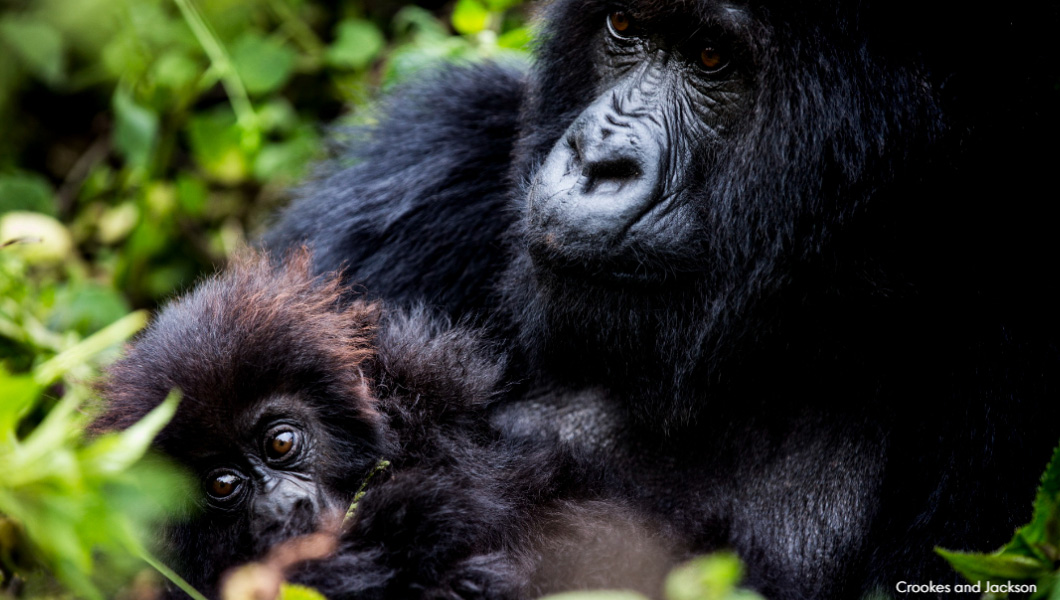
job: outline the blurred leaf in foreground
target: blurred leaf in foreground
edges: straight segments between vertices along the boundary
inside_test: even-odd
[[[362,69],[369,66],[382,50],[385,44],[385,39],[382,33],[374,24],[369,21],[358,19],[348,19],[339,23],[336,29],[336,40],[329,48],[327,52],[327,60],[329,64],[342,68]]]
[[[35,425],[22,422],[39,402],[47,387],[71,367],[83,364],[88,358],[138,329],[144,323],[144,315],[136,312],[75,345],[23,376],[0,369],[0,444],[0,514],[18,523],[23,534],[14,543],[27,545],[18,552],[32,557],[34,565],[48,570],[75,594],[92,599],[105,598],[109,589],[143,567],[140,557],[146,554],[145,544],[157,523],[185,499],[189,483],[177,470],[146,454],[150,442],[175,412],[177,399],[173,396],[128,430],[86,439],[84,429],[88,417],[79,410],[89,391],[83,386],[69,386],[61,399]],[[13,548],[0,548],[0,553],[11,553]]]
[[[55,216],[55,209],[52,190],[50,185],[45,178],[35,174],[29,174],[19,175],[8,174],[0,176],[0,214],[13,211],[33,211]]]

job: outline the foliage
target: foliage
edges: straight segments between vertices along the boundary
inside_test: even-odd
[[[380,0],[363,3],[328,3],[312,0],[263,0],[204,2],[193,0],[23,0],[0,13],[0,175],[0,212],[29,211],[57,218],[66,228],[74,251],[136,307],[151,307],[224,259],[232,249],[255,235],[324,148],[322,127],[348,108],[362,104],[378,86],[393,84],[441,59],[518,56],[529,38],[520,7],[511,0],[460,0],[449,15]]]
[[[991,585],[1034,585],[1036,589],[1030,597],[1034,600],[1060,598],[1060,513],[1060,447],[1057,447],[1044,473],[1034,502],[1032,521],[1016,531],[1011,541],[996,552],[989,554],[954,552],[941,549],[936,549],[960,574],[973,584],[979,584],[984,599],[990,600],[1010,597],[1008,592],[992,590]]]
[[[89,415],[79,410],[92,393],[85,383],[102,357],[145,324],[146,314],[140,310],[123,316],[127,308],[79,277],[71,266],[61,285],[54,281],[56,265],[48,265],[39,244],[24,243],[0,248],[0,337],[9,360],[0,365],[0,503],[0,591],[26,586],[30,596],[60,594],[51,578],[39,576],[46,571],[80,597],[99,598],[113,596],[115,581],[125,581],[144,566],[139,557],[150,556],[145,545],[156,522],[168,511],[178,508],[186,484],[183,475],[145,453],[156,432],[172,417],[176,400],[168,401],[135,426],[123,432],[86,439],[83,431]],[[39,264],[36,274],[16,251],[23,246]],[[173,490],[173,494],[159,494],[157,490]]]

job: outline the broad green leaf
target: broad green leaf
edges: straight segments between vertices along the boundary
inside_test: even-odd
[[[412,5],[404,7],[396,13],[392,21],[395,34],[400,36],[413,35],[418,42],[441,41],[446,39],[450,36],[448,28],[444,22],[436,18],[433,13],[421,7]]]
[[[47,23],[29,17],[6,15],[0,22],[0,46],[6,46],[19,60],[28,71],[47,83],[53,85],[60,83],[64,76],[65,69],[64,46],[61,34]]]
[[[115,116],[114,142],[116,147],[130,165],[143,168],[149,164],[159,130],[159,116],[152,111],[135,103],[129,94],[120,87],[115,91],[112,104]]]
[[[312,161],[317,155],[321,145],[319,139],[310,132],[305,132],[287,141],[266,145],[258,155],[254,164],[254,172],[257,179],[264,182],[271,181],[284,181],[293,182],[302,178]]]
[[[441,61],[474,57],[474,48],[467,39],[456,36],[449,36],[442,41],[412,44],[396,49],[390,56],[384,76],[384,86],[391,86],[411,79],[423,70],[437,67]]]
[[[199,179],[185,175],[181,175],[177,177],[176,186],[176,193],[179,207],[181,211],[188,215],[195,217],[202,217],[207,204],[208,190],[205,184]]]
[[[333,66],[341,68],[362,69],[370,65],[384,47],[385,39],[381,31],[372,22],[359,19],[346,19],[339,23],[336,29],[336,39],[328,49],[326,55],[327,63]]]
[[[238,125],[230,107],[225,106],[210,112],[193,116],[188,124],[187,133],[193,156],[199,164],[211,177],[225,184],[233,185],[245,180],[249,170],[249,159],[242,145],[242,131]]]
[[[152,65],[151,71],[154,81],[160,85],[173,90],[182,90],[192,84],[203,72],[203,68],[194,60],[181,51],[170,51],[161,55]]]
[[[131,307],[119,291],[109,287],[90,282],[62,285],[57,289],[54,308],[48,316],[48,326],[55,331],[75,331],[87,335],[99,330],[129,313]]]
[[[1030,523],[1018,529],[1012,541],[1003,550],[1009,551],[1016,550],[1023,544],[1033,545],[1048,544],[1055,548],[1060,548],[1060,488],[1060,446],[1054,450],[1053,455],[1042,476],[1040,485],[1033,506],[1033,515]]]
[[[530,27],[518,27],[499,36],[497,42],[499,47],[515,50],[528,51],[532,42],[532,33]]]
[[[107,245],[114,245],[125,239],[141,220],[141,212],[137,203],[133,200],[129,200],[118,205],[108,208],[100,215],[96,224],[97,230],[97,236],[100,242]]]
[[[483,31],[488,27],[490,18],[490,13],[486,6],[479,0],[458,0],[454,8],[451,19],[454,29],[458,32],[465,35],[474,34]]]
[[[13,211],[30,211],[43,213],[55,217],[55,208],[52,187],[45,178],[35,174],[9,174],[0,176],[0,214]]]
[[[266,94],[282,87],[290,78],[293,73],[297,54],[292,48],[272,38],[266,38],[251,31],[242,35],[231,47],[231,59],[248,93],[254,95]]]
[[[258,110],[258,119],[264,131],[270,132],[287,133],[294,129],[299,123],[299,117],[290,103],[285,98],[279,97],[270,100]]]
[[[737,588],[743,574],[743,567],[737,555],[727,552],[720,552],[694,559],[676,568],[669,574],[665,583],[665,595],[668,600],[762,600],[759,595],[750,591]]]
[[[952,552],[941,549],[936,549],[937,553],[947,560],[954,569],[971,582],[986,581],[1033,580],[1048,574],[1053,570],[1052,565],[1035,558],[1010,554],[981,554]]]

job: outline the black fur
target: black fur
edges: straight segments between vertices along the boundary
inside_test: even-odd
[[[264,523],[251,498],[235,506],[212,506],[205,490],[193,496],[193,509],[173,521],[166,532],[165,554],[192,585],[211,596],[218,595],[221,577],[227,569],[265,557],[275,546],[302,534],[332,530],[378,458],[390,460],[390,466],[371,480],[331,557],[302,564],[290,576],[293,581],[313,586],[333,600],[384,598],[520,598],[607,581],[658,588],[662,575],[680,553],[674,537],[620,501],[595,500],[603,488],[581,474],[563,447],[497,439],[487,424],[488,407],[502,391],[503,355],[471,330],[444,325],[421,310],[382,313],[377,305],[343,299],[338,278],[311,276],[308,255],[300,252],[278,266],[255,254],[238,257],[224,271],[166,307],[98,386],[107,406],[92,427],[99,432],[132,425],[177,388],[183,397],[176,415],[156,439],[157,447],[189,468],[208,488],[213,470],[223,466],[251,474],[266,422],[294,423],[303,433],[305,479],[336,499],[326,512],[296,507],[272,523]],[[607,553],[587,564],[550,559],[554,553],[572,554],[594,542]],[[642,541],[616,552],[611,546],[617,535],[635,531]]]
[[[483,311],[489,303],[487,297],[506,260],[500,238],[509,225],[506,175],[517,129],[517,109],[523,94],[522,74],[514,67],[488,66],[474,69],[445,71],[431,86],[409,88],[380,108],[385,115],[369,140],[356,134],[330,176],[324,176],[302,192],[307,197],[282,225],[267,233],[268,247],[300,247],[300,240],[314,240],[316,268],[322,273],[348,267],[359,290],[402,304],[425,302],[454,314]],[[329,202],[314,202],[314,198],[331,198]]]
[[[608,65],[599,59],[608,12],[621,9],[647,22],[715,25],[728,5],[709,1],[607,3],[559,0],[546,5],[535,65],[529,73],[487,65],[453,68],[401,91],[385,104],[383,120],[354,151],[358,165],[338,171],[295,203],[265,241],[274,247],[308,242],[329,258],[320,269],[351,259],[349,277],[389,301],[436,303],[460,318],[486,316],[514,349],[512,398],[495,412],[495,424],[509,437],[554,439],[577,445],[614,493],[630,493],[642,508],[693,535],[696,550],[734,547],[747,562],[749,582],[772,598],[851,598],[878,588],[893,594],[895,582],[954,581],[956,575],[932,551],[933,547],[985,551],[998,547],[1026,520],[1038,475],[1059,435],[1056,255],[1047,195],[1059,156],[1054,32],[1060,27],[1058,2],[992,6],[986,12],[943,1],[910,13],[881,2],[752,1],[741,5],[745,18],[725,31],[737,41],[737,70],[750,93],[730,132],[709,145],[697,139],[676,139],[672,151],[697,148],[682,196],[688,218],[665,235],[686,240],[684,254],[645,251],[642,265],[662,280],[648,288],[567,276],[529,251],[553,243],[528,214],[527,189],[572,122],[609,86]],[[567,257],[569,266],[591,270],[592,264]]]

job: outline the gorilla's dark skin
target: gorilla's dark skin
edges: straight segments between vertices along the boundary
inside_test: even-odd
[[[611,487],[695,537],[697,551],[732,546],[748,564],[748,582],[771,598],[852,598],[878,587],[896,596],[895,583],[958,580],[932,548],[993,551],[1027,520],[1037,479],[1059,435],[1056,252],[1048,198],[1058,154],[1056,32],[1060,26],[1057,2],[974,11],[947,1],[909,13],[875,2],[558,2],[544,6],[542,40],[531,71],[487,65],[453,68],[410,85],[387,100],[382,121],[349,151],[359,163],[318,181],[283,216],[264,243],[277,249],[308,241],[317,249],[320,270],[349,265],[348,279],[392,302],[428,301],[459,317],[482,319],[515,348],[513,398],[494,415],[496,427],[511,436],[553,437],[579,443]]]

